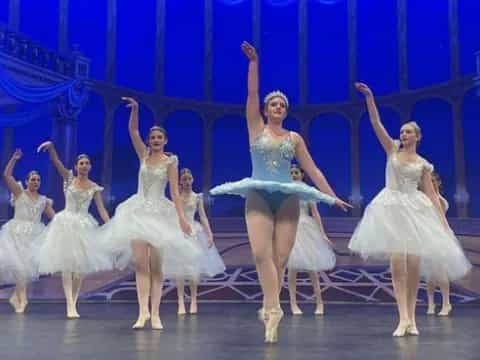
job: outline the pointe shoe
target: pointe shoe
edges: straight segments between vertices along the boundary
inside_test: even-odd
[[[452,309],[452,305],[450,304],[449,304],[442,306],[442,307],[441,311],[436,315],[440,316],[448,316],[450,313]]]
[[[9,302],[12,307],[16,313],[18,313],[19,305],[21,304],[19,304],[17,296],[16,297],[15,293],[9,298]]]
[[[151,326],[152,330],[163,330],[163,325],[160,318],[158,317],[152,317],[151,322]]]
[[[415,336],[419,336],[419,332],[416,326],[417,325],[409,325],[407,328],[407,335]]]
[[[15,312],[19,314],[24,313],[26,308],[28,304],[28,301],[24,302],[22,302],[18,304],[18,306],[15,310]]]
[[[315,310],[314,314],[317,315],[324,315],[324,305],[325,304],[322,303],[318,304]]]
[[[410,326],[409,324],[399,324],[396,329],[393,333],[392,336],[395,337],[403,337],[407,335],[407,332]]]
[[[185,315],[186,313],[185,305],[184,304],[180,305],[179,303],[177,313],[179,315]]]
[[[281,320],[283,316],[283,312],[281,308],[277,308],[269,311],[265,326],[265,343],[276,343],[278,340],[278,327]]]
[[[193,303],[193,301],[190,305],[190,314],[197,314],[198,310],[198,308],[197,303]]]
[[[291,311],[293,315],[302,315],[303,313],[301,309],[299,308],[297,304],[293,304],[295,305],[291,305]]]
[[[149,314],[147,319],[147,316],[140,316],[137,320],[132,327],[134,329],[143,329],[145,326],[146,320],[147,322],[150,318]]]
[[[257,316],[260,321],[266,321],[267,317],[267,314],[264,307],[263,307],[258,310],[257,311]]]
[[[429,315],[434,315],[435,313],[435,305],[433,304],[429,304],[427,310],[426,314]]]

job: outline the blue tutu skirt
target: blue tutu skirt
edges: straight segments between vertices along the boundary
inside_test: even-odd
[[[335,204],[335,198],[323,193],[316,189],[302,182],[282,182],[265,180],[261,180],[250,178],[246,178],[235,182],[229,182],[216,186],[210,190],[210,194],[215,196],[224,194],[235,195],[246,197],[249,191],[254,190],[258,190],[267,191],[271,193],[278,192],[295,195],[299,196],[299,200],[319,202],[324,202],[330,205]]]

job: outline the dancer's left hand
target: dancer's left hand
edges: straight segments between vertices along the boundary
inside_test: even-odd
[[[354,207],[350,204],[338,198],[336,198],[334,205],[340,208],[344,211],[347,212],[348,210],[353,208]]]

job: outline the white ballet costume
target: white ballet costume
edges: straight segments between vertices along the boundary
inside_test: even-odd
[[[164,278],[189,277],[198,277],[199,272],[198,263],[200,256],[199,247],[186,235],[181,230],[174,203],[165,197],[165,189],[168,182],[168,169],[170,165],[177,166],[178,158],[174,155],[170,155],[166,160],[154,165],[148,165],[145,158],[141,160],[138,179],[138,192],[117,206],[114,217],[102,227],[100,236],[103,240],[103,246],[112,254],[115,268],[122,270],[135,264],[132,249],[132,241],[141,241],[146,242],[159,252],[162,264],[162,271]]]
[[[21,282],[25,283],[36,279],[39,275],[37,257],[36,257],[40,244],[40,236],[45,229],[45,225],[41,222],[41,218],[46,206],[52,204],[52,200],[40,194],[36,199],[32,198],[23,190],[18,197],[11,200],[14,207],[14,216],[11,220],[4,224],[0,231],[0,281],[3,283],[14,283]]]
[[[433,171],[433,165],[424,160],[413,163],[403,163],[398,157],[399,141],[394,141],[398,149],[388,156],[386,167],[386,186],[371,202],[366,208],[363,216],[356,228],[349,244],[349,249],[365,258],[376,258],[387,259],[393,254],[405,254],[419,256],[422,264],[422,272],[425,276],[429,277],[434,269],[442,268],[448,279],[453,280],[461,278],[470,270],[471,266],[453,233],[443,225],[437,210],[431,201],[419,188],[423,173]]]
[[[214,244],[209,249],[209,240],[208,235],[203,226],[197,221],[195,221],[195,215],[198,210],[199,205],[203,200],[203,195],[192,192],[188,197],[182,197],[184,204],[184,210],[187,221],[193,229],[194,235],[192,239],[200,249],[201,257],[199,261],[200,267],[200,275],[202,276],[213,277],[218,274],[222,274],[226,268],[224,263]]]
[[[427,281],[443,281],[448,280],[443,264],[438,263],[436,262],[434,263],[426,261],[422,261],[420,269],[421,271],[421,276]],[[445,214],[448,211],[449,205],[448,201],[444,197],[439,194],[439,200],[445,210]],[[452,241],[454,241],[460,246],[456,238],[452,233]]]
[[[287,266],[289,270],[300,271],[315,272],[329,270],[335,267],[336,257],[326,235],[321,227],[309,213],[310,202],[300,201],[300,213],[295,242],[288,260]]]
[[[71,170],[68,177],[64,182],[65,209],[56,214],[47,227],[42,237],[42,244],[39,250],[38,258],[40,273],[51,274],[62,272],[69,272],[83,275],[111,269],[112,265],[108,256],[102,249],[96,238],[96,231],[98,227],[98,223],[88,212],[92,200],[96,192],[103,191],[103,187],[96,184],[87,189],[78,188],[73,184],[74,176]]]

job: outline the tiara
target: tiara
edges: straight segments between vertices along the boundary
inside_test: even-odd
[[[271,99],[275,97],[279,97],[283,99],[285,102],[288,109],[289,105],[289,102],[287,96],[282,92],[278,90],[275,90],[266,95],[264,99],[264,104],[267,104]]]

